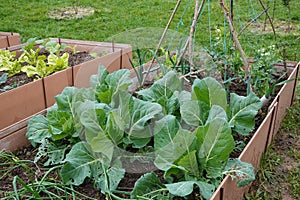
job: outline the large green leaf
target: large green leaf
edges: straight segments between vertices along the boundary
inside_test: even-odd
[[[73,87],[67,87],[62,91],[63,92],[55,97],[56,103],[58,107],[59,110],[63,111],[67,111],[72,113],[73,115],[73,104],[74,100],[73,100],[76,95],[76,93],[78,90],[77,88]]]
[[[179,103],[177,95],[173,95],[175,91],[181,91],[182,89],[182,84],[179,78],[177,73],[173,71],[169,71],[165,76],[158,80],[154,82],[154,84],[149,88],[138,91],[137,94],[141,95],[143,98],[145,100],[158,103],[163,107],[163,110],[165,114],[174,114],[177,112],[175,111],[179,109]]]
[[[227,103],[226,92],[225,90],[219,82],[213,78],[209,77],[207,77],[201,80],[197,79],[196,79],[193,84],[192,89],[193,87],[192,96],[192,100],[196,100],[201,101],[205,103],[210,107],[214,106],[212,105],[217,105],[221,107],[225,110],[227,109]]]
[[[173,71],[169,71],[164,77],[154,82],[154,84],[149,88],[138,91],[137,93],[143,97],[143,99],[155,102],[162,97],[170,98],[176,90],[177,91],[181,91],[182,87],[182,85],[181,81],[180,81],[177,73]]]
[[[120,90],[127,90],[128,87],[132,84],[132,80],[129,76],[130,74],[130,70],[126,69],[120,69],[108,75],[107,76],[105,80],[108,86],[114,89],[113,90],[114,92]]]
[[[107,125],[109,125],[107,121],[108,121],[108,117],[110,109],[106,104],[93,102],[94,101],[86,101],[79,105],[77,112],[80,116],[80,121],[84,128],[85,134],[85,139],[90,146],[93,151],[98,153],[102,153],[110,161],[111,161],[114,149],[114,145],[112,141],[112,138],[108,138],[106,134]],[[114,131],[111,126],[111,131]]]
[[[99,189],[101,189],[101,192],[105,194],[109,194],[113,192],[118,186],[120,182],[124,177],[125,173],[125,170],[123,169],[112,167],[111,168],[105,169],[103,174],[96,180],[96,184]]]
[[[139,179],[137,181],[135,184],[134,188],[131,193],[131,199],[142,199],[165,200],[169,200],[172,198],[168,196],[166,187],[162,184],[158,177],[152,172],[153,173],[149,173],[145,174]]]
[[[183,182],[179,182],[170,184],[165,184],[165,185],[170,193],[176,196],[185,197],[192,193],[194,189],[194,185],[197,185],[199,188],[200,194],[206,199],[210,199],[213,193],[215,188],[213,185],[200,181],[181,181]]]
[[[47,112],[47,119],[49,123],[49,131],[51,132],[53,140],[60,140],[72,135],[76,132],[73,115],[70,112],[62,110],[58,110],[56,106],[52,106],[54,107],[49,108]]]
[[[241,187],[248,185],[251,182],[255,180],[255,170],[253,166],[249,163],[243,162],[241,160],[237,159],[229,159],[226,167],[225,170],[224,174],[228,175],[233,179],[237,178],[237,184],[240,188]]]
[[[109,113],[109,114],[106,126],[106,133],[110,139],[113,143],[115,145],[117,145],[121,143],[123,139],[124,135],[124,125],[122,119],[119,115],[118,115],[113,112]]]
[[[210,107],[205,103],[201,101],[191,100],[192,101],[187,101],[182,104],[180,108],[180,112],[183,120],[188,124],[192,126],[196,126],[197,127],[205,124],[209,113]]]
[[[154,149],[156,150],[160,150],[158,149],[162,148],[172,142],[174,137],[178,131],[180,126],[178,121],[177,121],[176,117],[171,115],[168,115],[166,116],[160,120],[155,122],[154,131],[155,135],[154,136]]]
[[[50,141],[46,140],[39,146],[38,151],[38,152],[35,157],[34,162],[36,163],[42,158],[46,157],[48,159],[44,162],[44,166],[55,165],[63,163],[63,162],[65,158],[65,152],[70,148],[66,145],[51,143]]]
[[[131,111],[134,103],[132,95],[125,91],[117,91],[113,96],[110,105],[112,108],[113,109],[112,112],[114,112],[115,116],[118,115],[120,119],[123,119],[119,122],[121,122],[120,126],[125,127],[125,125],[130,123],[131,115]]]
[[[98,100],[103,103],[110,104],[112,100],[113,95],[119,91],[122,90],[127,90],[128,87],[132,84],[132,80],[129,76],[131,72],[127,69],[122,69],[114,72],[110,74],[104,69],[100,67],[97,75],[92,76],[91,79],[91,84],[95,87],[96,95]]]
[[[180,116],[180,105],[177,93],[177,91],[175,91],[171,97],[166,101],[165,106],[166,104],[165,108],[164,113],[168,114],[172,114],[176,116]]]
[[[34,147],[35,145],[36,147],[37,143],[41,143],[47,138],[51,138],[52,135],[51,134],[49,131],[48,124],[48,120],[42,115],[38,115],[33,117],[29,120],[27,130],[26,137]]]
[[[210,110],[209,113],[209,115],[207,121],[211,121],[215,119],[222,119],[227,121],[228,120],[227,118],[227,114],[225,110],[221,107],[216,105],[213,105]]]
[[[161,148],[157,150],[156,151],[157,157],[156,155],[155,163],[156,167],[164,171],[166,171],[172,167],[175,167],[174,162],[184,155],[187,152],[189,152],[191,146],[195,140],[195,135],[190,132],[190,131],[182,129],[179,129],[175,136],[170,142],[170,143]]]
[[[152,136],[152,130],[151,126],[150,121],[156,119],[159,114],[161,114],[162,108],[159,104],[150,102],[144,101],[134,98],[133,101],[133,106],[130,111],[131,117],[130,122],[127,126],[125,130],[128,136],[128,139],[133,143],[133,147],[137,148],[141,148],[145,146],[150,140]]]
[[[200,174],[198,166],[197,158],[196,154],[196,150],[194,150],[188,153],[188,154],[184,156],[178,161],[178,165],[184,167],[187,171],[188,174],[193,176],[196,177],[200,177]]]
[[[191,101],[191,92],[189,92],[184,90],[180,92],[175,91],[174,94],[177,95],[178,101],[179,99],[180,106],[182,106],[185,102],[190,101]]]
[[[255,123],[255,117],[258,111],[261,107],[262,105],[260,100],[255,94],[251,92],[247,97],[240,96],[236,94],[232,93],[231,92],[230,99],[230,108],[229,119],[230,119],[229,123],[232,128],[233,126],[233,130],[237,131],[239,133],[244,135],[248,135],[250,131],[252,131],[254,127]]]
[[[104,66],[100,65],[98,68],[98,70],[97,74],[91,76],[90,79],[90,83],[91,87],[95,88],[97,85],[101,85],[105,83],[105,80],[107,76],[109,73]]]
[[[90,89],[83,88],[77,89],[71,87],[67,87],[61,94],[56,96],[57,103],[50,108],[48,108],[46,117],[49,123],[49,130],[51,133],[54,140],[60,140],[65,138],[70,139],[71,137],[78,138],[81,127],[81,124],[79,120],[80,112],[80,106],[82,103],[82,101],[89,101],[94,98],[94,94],[90,93],[93,91]]]
[[[85,179],[86,178],[91,177],[95,177],[102,173],[102,163],[103,159],[100,157],[96,156],[92,154],[88,147],[88,144],[84,142],[80,142],[76,144],[75,144],[71,150],[67,155],[65,161],[66,163],[62,168],[60,172],[63,181],[68,184],[78,185],[82,184]]]
[[[87,101],[80,103],[82,104],[76,104],[79,106],[76,108],[76,112],[79,116],[80,123],[83,125],[85,133],[85,139],[89,144],[93,138],[97,136],[100,132],[104,134],[103,126],[102,128],[101,125],[105,126],[107,118],[107,114],[105,113],[108,113],[110,108],[105,104],[101,103],[95,103],[97,102],[87,100]]]
[[[207,177],[219,177],[222,171],[225,166],[230,154],[234,148],[234,140],[232,136],[230,127],[228,123],[225,119],[217,118],[210,121],[204,126],[198,128],[198,129],[194,130],[199,142],[198,157],[199,161],[201,170],[205,170],[207,174]]]
[[[114,150],[114,144],[105,134],[100,132],[97,137],[93,138],[90,143],[91,147],[91,148],[93,151],[94,152],[101,153],[106,156],[106,157],[110,162],[112,159],[112,158]]]

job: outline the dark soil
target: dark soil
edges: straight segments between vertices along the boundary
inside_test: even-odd
[[[27,77],[26,73],[20,73],[22,74],[18,74],[12,77],[9,77],[5,83],[1,85],[0,86],[0,93],[4,92],[6,92],[2,90],[7,86],[18,87],[26,84],[33,81],[34,79],[33,77],[29,78],[30,77]],[[69,54],[69,60],[68,60],[70,68],[71,67],[87,61],[94,59],[88,52],[78,52],[74,54],[72,52],[68,52]],[[0,78],[2,75],[6,72],[0,72]],[[47,53],[42,53],[45,54]]]

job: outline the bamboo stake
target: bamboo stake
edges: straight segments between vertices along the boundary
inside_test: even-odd
[[[193,50],[193,37],[195,30],[195,29],[197,22],[198,17],[197,13],[198,15],[199,0],[195,0],[195,4],[194,15],[192,24],[190,28],[190,34],[188,40],[189,44],[189,48],[188,52],[189,56],[190,72],[192,72],[194,68],[193,61],[193,54],[192,56]]]
[[[267,16],[265,16],[263,28],[263,32],[264,31],[266,30]],[[267,7],[269,7],[270,1],[268,0],[267,5]]]
[[[269,21],[271,25],[274,36],[275,42],[277,40],[276,33],[272,20],[268,13],[268,11],[266,11],[266,15],[269,20]],[[266,8],[261,0],[259,0],[260,3],[263,9],[266,10]]]
[[[234,1],[232,0],[230,0],[230,15],[232,23],[233,25],[234,19]]]
[[[169,20],[167,24],[161,37],[155,52],[155,55],[157,55],[159,49],[167,32],[174,17],[180,5],[181,1],[182,0],[178,0],[176,5],[175,8],[174,8]],[[142,82],[142,86],[143,85],[145,81],[148,76],[148,75],[151,70],[151,69],[153,66],[155,60],[155,56],[154,55],[151,61],[151,64],[148,69],[148,71],[145,75],[145,77]]]
[[[274,21],[275,16],[276,4],[276,0],[274,0],[273,6],[272,17],[272,21]]]
[[[224,0],[219,0],[219,3],[224,13],[225,17],[230,29],[231,35],[232,33],[232,38],[235,44],[235,45],[239,51],[241,55],[244,66],[245,73],[245,77],[246,81],[250,72],[250,66],[246,55],[239,41],[235,30],[229,15],[229,11],[228,10],[224,4]]]
[[[178,54],[179,54],[178,59],[176,65],[178,66],[180,63],[182,58],[185,53],[189,43],[193,44],[192,43],[193,38],[193,34],[191,34],[190,35],[188,39],[185,44],[181,53],[179,51]],[[198,9],[197,12],[196,17],[192,18],[197,20],[193,20],[193,22],[190,30],[194,29],[192,30],[194,31],[197,24],[197,21],[203,9],[205,0],[202,0],[201,4]],[[191,31],[189,32],[191,33]]]

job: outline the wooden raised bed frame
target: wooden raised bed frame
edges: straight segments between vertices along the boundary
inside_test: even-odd
[[[269,107],[267,116],[257,130],[239,157],[242,161],[251,163],[257,170],[260,164],[260,160],[262,155],[266,150],[277,131],[280,125],[281,121],[286,113],[286,109],[292,105],[297,85],[297,78],[299,73],[300,63],[289,63],[289,69],[290,73],[288,78],[293,80],[291,82],[285,83]],[[250,185],[243,187],[237,187],[236,180],[232,180],[230,176],[226,176],[213,195],[211,200],[235,200],[244,199],[244,196],[250,188]],[[22,127],[24,128],[16,132],[12,135],[5,138],[0,138],[0,152],[4,145],[5,144],[7,149],[14,150],[21,147],[29,144],[24,135],[26,131],[26,126]],[[23,121],[23,124],[27,124],[28,119]],[[149,76],[151,77],[155,77],[155,73]],[[281,65],[277,65],[274,67],[282,67]],[[137,87],[136,83],[133,87]],[[133,73],[132,72],[132,77],[134,78]],[[16,140],[12,138],[19,138]]]
[[[268,109],[268,113],[266,117],[242,152],[238,159],[242,160],[242,161],[251,163],[255,169],[259,168],[262,155],[270,144],[274,136],[277,132],[280,126],[282,120],[286,113],[286,109],[292,105],[295,96],[297,84],[297,78],[299,74],[300,63],[288,62],[288,68],[290,72],[289,77],[292,81],[285,83],[271,104]],[[245,199],[244,195],[247,193],[251,185],[243,187],[237,187],[236,180],[232,180],[230,176],[226,176],[215,192],[211,199],[212,200],[241,200]],[[280,64],[274,67],[283,68]]]
[[[44,78],[24,85],[9,91],[0,94],[0,100],[1,104],[0,109],[0,151],[3,149],[8,149],[15,150],[20,147],[21,143],[12,148],[4,142],[3,142],[5,138],[18,131],[23,129],[22,133],[25,133],[27,123],[25,123],[30,117],[46,109],[54,104],[56,95],[61,93],[64,88],[68,86],[86,87],[90,84],[86,76],[90,77],[90,74],[95,74],[97,72],[99,64],[104,66],[108,69],[109,73],[122,68],[131,68],[131,65],[128,59],[128,55],[130,58],[132,49],[130,45],[124,44],[114,44],[101,42],[97,42],[52,38],[52,40],[71,46],[77,45],[77,50],[92,53],[97,53],[99,57],[53,74]],[[7,48],[11,51],[16,51],[19,55],[21,49],[25,44],[23,44]],[[105,55],[101,54],[105,51]]]
[[[21,40],[20,39],[20,35],[18,33],[6,32],[0,32],[0,48],[5,48],[16,45],[20,44]]]

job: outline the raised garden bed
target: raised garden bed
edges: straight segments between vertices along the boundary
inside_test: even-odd
[[[52,40],[71,46],[76,45],[76,50],[78,51],[90,53],[95,53],[99,56],[91,60],[58,72],[44,78],[26,84],[11,90],[1,93],[0,94],[1,107],[0,108],[0,137],[1,141],[0,145],[0,149],[10,148],[10,145],[2,141],[15,132],[21,132],[25,135],[26,127],[26,121],[32,116],[44,110],[50,106],[52,106],[55,101],[54,97],[62,91],[65,87],[70,86],[85,87],[89,86],[89,82],[86,76],[90,77],[90,74],[95,74],[99,65],[102,65],[106,67],[108,71],[112,72],[118,69],[125,68],[130,68],[131,66],[128,60],[128,56],[131,56],[131,46],[124,44],[114,44],[101,42],[97,42],[52,38]],[[8,50],[17,52],[17,55],[20,55],[21,49],[25,44],[23,44],[7,48]],[[19,148],[17,144],[12,150]]]
[[[239,157],[240,160],[251,163],[255,167],[256,171],[259,168],[262,155],[270,144],[274,136],[277,132],[280,126],[282,120],[286,113],[286,109],[292,105],[294,99],[295,93],[297,86],[297,78],[299,74],[300,63],[290,62],[288,63],[289,75],[289,79],[294,81],[292,81],[284,84],[270,105],[268,109],[268,113],[264,120],[255,133]],[[236,180],[232,180],[230,176],[226,176],[210,200],[219,200],[244,199],[244,195],[249,191],[250,185],[243,187],[237,187]],[[283,68],[283,65],[279,64],[274,67]]]
[[[286,108],[292,104],[296,86],[298,81],[294,80],[284,84],[284,85],[269,107],[267,115],[264,120],[262,124],[258,127],[252,138],[243,151],[239,157],[243,161],[251,163],[256,169],[259,167],[259,164],[262,153],[265,151],[271,140],[276,131],[275,127],[276,123],[280,123],[282,118],[285,113]],[[230,176],[226,176],[214,194],[211,199],[215,200],[224,199],[244,199],[243,195],[246,193],[250,186],[241,187],[237,187],[236,180],[232,180]],[[292,79],[298,77],[299,67],[296,63],[292,63],[290,67],[289,79]],[[18,138],[23,136],[22,133]],[[149,77],[155,77],[155,73],[154,75]]]
[[[20,44],[21,40],[20,39],[20,35],[18,33],[6,32],[0,32],[0,48],[5,48],[16,45]]]

